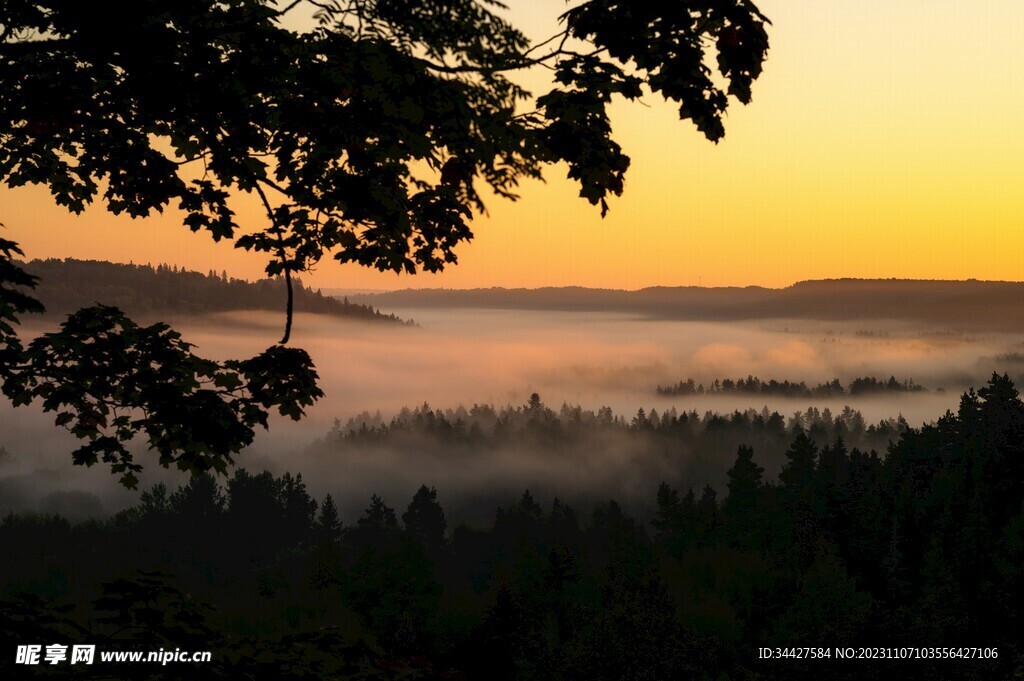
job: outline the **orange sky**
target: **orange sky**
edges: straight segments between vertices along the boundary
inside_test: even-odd
[[[727,138],[717,146],[706,141],[669,106],[649,98],[649,107],[623,104],[612,108],[616,138],[633,159],[624,197],[613,201],[607,219],[579,197],[559,166],[547,169],[547,184],[529,183],[518,203],[491,201],[491,215],[474,221],[475,240],[458,248],[460,264],[439,275],[396,276],[325,260],[307,280],[320,287],[365,288],[577,285],[628,288],[656,285],[785,285],[801,279],[845,276],[870,277],[1024,279],[1024,131],[1024,4],[1016,0],[931,0],[927,3],[875,0],[761,0],[760,7],[773,21],[769,59],[749,107],[733,106],[726,122]],[[174,212],[143,220],[113,217],[98,206],[77,217],[53,205],[45,188],[0,189],[0,221],[8,226],[5,236],[20,242],[28,257],[72,257],[172,264],[254,278],[262,272],[263,259],[188,231]],[[512,0],[513,18],[533,37],[548,37],[563,3]]]

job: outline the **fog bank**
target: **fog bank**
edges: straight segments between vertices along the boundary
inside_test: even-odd
[[[372,491],[387,494],[403,505],[421,483],[436,485],[443,495],[468,500],[485,487],[570,489],[608,496],[627,496],[658,485],[659,465],[635,466],[640,452],[611,448],[592,457],[581,453],[513,450],[481,454],[477,459],[448,462],[438,455],[408,460],[396,455],[364,457],[357,452],[327,460],[307,453],[312,442],[324,436],[336,418],[343,421],[365,411],[389,419],[402,408],[428,403],[437,409],[476,404],[523,405],[535,391],[555,410],[564,402],[594,410],[606,405],[627,416],[640,409],[723,412],[764,407],[788,416],[811,405],[838,413],[846,404],[861,411],[869,423],[902,414],[912,426],[931,421],[958,404],[960,391],[983,382],[994,369],[1016,378],[1024,371],[1020,358],[1022,336],[1010,334],[969,334],[894,322],[813,322],[699,323],[643,319],[624,313],[419,309],[386,310],[417,321],[419,328],[376,325],[302,313],[296,317],[292,343],[311,352],[326,395],[299,424],[273,417],[270,432],[259,432],[256,443],[238,457],[238,464],[251,469],[304,472],[314,494],[335,493],[343,507],[362,505]],[[132,503],[138,495],[120,489],[104,467],[86,470],[71,466],[70,452],[79,445],[34,406],[15,410],[6,401],[0,407],[0,445],[11,453],[0,465],[3,507],[68,511],[82,515],[106,513]],[[910,378],[929,389],[922,393],[849,396],[825,400],[789,399],[763,395],[657,396],[655,388],[689,378],[704,381],[750,376],[812,384],[837,378],[846,383],[859,376]],[[272,313],[227,313],[171,320],[200,355],[219,359],[251,356],[277,342],[283,318]],[[140,450],[138,458],[147,468],[142,485],[161,479],[180,480],[178,474],[156,470],[155,457]],[[96,498],[74,496],[75,490],[86,490]]]

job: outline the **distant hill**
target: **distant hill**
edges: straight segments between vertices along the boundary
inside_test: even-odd
[[[757,287],[656,287],[630,291],[573,287],[527,289],[412,289],[351,297],[354,301],[391,307],[419,307],[424,308],[467,307],[529,310],[625,312],[636,313],[655,318],[701,321],[726,321],[768,319],[811,319],[835,321],[869,319],[894,319],[937,323],[970,330],[1024,331],[1024,282],[873,279],[835,279],[802,282],[780,289]]]
[[[205,274],[164,265],[157,266],[113,263],[104,261],[65,259],[31,260],[22,267],[41,279],[34,295],[44,304],[49,314],[64,314],[99,303],[116,306],[130,314],[192,314],[244,310],[284,311],[286,301],[286,292],[283,280],[267,279],[251,282],[212,272]],[[295,311],[324,314],[394,323],[408,323],[394,315],[384,314],[371,306],[337,299],[309,289],[296,280],[294,288]]]

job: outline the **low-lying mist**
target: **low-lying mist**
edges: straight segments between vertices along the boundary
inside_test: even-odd
[[[891,321],[704,323],[647,320],[623,314],[536,312],[492,310],[395,309],[386,311],[417,320],[419,327],[392,327],[307,314],[296,317],[293,343],[311,352],[327,396],[299,424],[278,417],[236,461],[251,470],[302,472],[313,494],[334,493],[342,509],[354,514],[375,491],[394,505],[404,505],[420,484],[436,485],[448,508],[472,507],[473,500],[526,488],[595,498],[649,496],[662,479],[683,479],[688,484],[721,483],[721,465],[702,482],[686,459],[707,454],[689,451],[656,457],[635,441],[610,438],[599,447],[503,446],[492,451],[452,452],[435,443],[422,449],[349,447],[329,454],[313,444],[325,438],[337,418],[342,422],[365,412],[388,421],[404,407],[454,408],[479,404],[523,406],[534,392],[555,412],[565,403],[595,412],[604,405],[629,418],[639,410],[717,412],[766,408],[788,417],[811,406],[838,414],[849,404],[870,424],[901,414],[912,426],[931,421],[957,406],[961,390],[983,383],[993,371],[1008,372],[1016,380],[1023,371],[1020,336],[1003,334],[969,335]],[[137,493],[121,489],[106,469],[72,467],[69,453],[79,445],[36,406],[13,409],[6,401],[0,405],[0,448],[0,509],[38,509],[81,517],[110,513],[137,501]],[[845,383],[860,376],[909,378],[927,388],[923,392],[854,396],[809,400],[757,395],[657,395],[656,387],[691,378],[701,381],[749,376],[814,384],[838,378]],[[277,342],[283,316],[266,313],[229,313],[171,320],[200,355],[213,358],[248,357]],[[147,466],[140,485],[182,481],[177,473],[156,469],[155,458],[140,450],[136,456]],[[46,329],[28,326],[26,336]]]

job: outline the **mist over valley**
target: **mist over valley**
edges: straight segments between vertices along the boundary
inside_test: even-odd
[[[644,498],[664,479],[691,486],[721,485],[740,438],[656,446],[623,430],[603,438],[520,442],[484,441],[455,449],[442,441],[426,438],[418,445],[391,441],[372,446],[355,440],[336,447],[324,444],[331,432],[349,423],[389,423],[406,408],[457,414],[486,404],[496,410],[524,408],[534,394],[556,414],[568,406],[595,414],[605,407],[628,424],[642,408],[645,414],[694,414],[777,413],[792,425],[794,414],[823,413],[831,419],[852,408],[869,426],[901,417],[912,426],[934,421],[948,410],[956,410],[962,390],[980,385],[995,371],[1018,378],[1024,369],[1020,353],[1023,335],[996,330],[966,332],[952,318],[947,325],[895,320],[776,319],[718,322],[653,319],[642,313],[536,310],[426,306],[382,309],[384,314],[416,322],[417,326],[383,325],[355,318],[299,313],[292,341],[313,356],[325,395],[299,423],[278,416],[235,461],[245,469],[303,473],[312,493],[333,493],[342,511],[357,513],[371,490],[397,502],[409,498],[421,483],[438,487],[455,516],[474,517],[474,498],[510,497],[525,488],[573,496],[586,503],[603,498]],[[102,468],[70,467],[68,456],[79,444],[36,407],[0,405],[0,444],[9,454],[0,461],[7,509],[59,510],[74,516],[108,514],[131,503],[135,497]],[[142,316],[172,322],[200,356],[219,359],[253,356],[277,341],[281,316],[272,312],[233,311],[199,315],[178,313]],[[709,390],[716,381],[749,378],[816,385],[836,380],[845,385],[862,377],[913,382],[920,390],[800,397]],[[689,379],[710,388],[703,394],[659,394],[659,388]],[[140,480],[142,489],[158,480],[183,481],[185,477],[149,464]],[[60,318],[27,319],[22,334],[31,337],[54,327]],[[773,475],[785,444],[781,440],[766,454]],[[888,440],[878,437],[867,445],[883,454]]]

